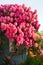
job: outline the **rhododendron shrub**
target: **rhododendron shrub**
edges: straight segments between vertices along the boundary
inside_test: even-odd
[[[40,25],[38,22],[38,16],[37,18],[38,14],[37,16],[37,10],[33,11],[32,11],[30,7],[26,7],[23,3],[23,5],[14,4],[16,5],[10,4],[12,5],[5,4],[7,5],[0,5],[0,24],[1,24],[0,28],[1,30],[8,39],[13,42],[15,39],[16,41],[16,45],[19,45],[17,46],[24,44],[26,45],[26,49],[27,48],[33,45],[35,42],[34,38],[36,37],[36,39],[38,35],[36,33],[35,35],[35,30],[39,31],[38,30]]]

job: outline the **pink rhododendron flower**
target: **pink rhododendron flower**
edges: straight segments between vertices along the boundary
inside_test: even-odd
[[[13,17],[14,15],[13,11],[12,13],[11,11],[10,16]]]
[[[37,33],[33,32],[33,37],[35,41],[37,38],[41,38],[40,37]]]
[[[43,55],[43,50],[40,50],[40,54]]]
[[[38,43],[34,43],[34,46],[35,48],[38,47]]]
[[[43,36],[39,37],[42,39],[40,40],[43,40]]]
[[[14,61],[12,61],[11,65],[15,65]]]
[[[2,5],[4,6],[0,5],[0,28],[3,33],[4,31],[4,34],[9,40],[13,42],[15,39],[16,41],[16,45],[21,46],[19,45],[25,44],[27,49],[30,45],[31,47],[34,42],[35,45],[33,46],[37,47],[39,45],[35,43],[35,39],[39,38],[40,36],[37,34],[38,33],[34,31],[37,30],[38,31],[40,25],[38,21],[38,19],[37,10],[33,11],[32,12],[30,7],[26,7],[23,3],[23,5],[14,4],[16,5],[10,4],[11,5],[7,4],[6,5]],[[42,39],[42,38],[41,37],[41,39]]]
[[[2,31],[6,30],[6,24],[5,23],[1,23],[1,27]]]
[[[31,39],[29,41],[31,47],[32,43],[33,43]]]

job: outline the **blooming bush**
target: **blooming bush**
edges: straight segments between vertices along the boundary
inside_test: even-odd
[[[37,10],[33,11],[32,11],[30,7],[26,7],[23,3],[23,5],[14,4],[16,5],[10,4],[12,5],[5,4],[7,5],[0,5],[0,24],[1,24],[0,28],[1,30],[8,39],[13,42],[15,40],[16,41],[16,45],[19,46],[23,44],[27,45],[26,46],[26,48],[27,48],[33,45],[34,43],[35,45],[33,46],[38,45],[36,47],[39,45],[35,44],[35,42],[36,44],[35,39],[41,37],[39,36],[38,35],[36,31],[38,31],[40,24],[38,22],[38,16],[37,18],[38,14],[37,16]]]

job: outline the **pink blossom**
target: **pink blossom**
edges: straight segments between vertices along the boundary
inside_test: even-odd
[[[10,14],[11,17],[15,15],[14,14],[12,11]]]
[[[12,61],[11,65],[15,65],[14,61]]]
[[[40,50],[40,54],[43,55],[43,50]]]
[[[5,23],[1,23],[1,27],[2,31],[6,30],[6,24]]]
[[[39,37],[42,39],[40,40],[43,40],[43,36]]]
[[[13,18],[10,18],[10,22],[13,22]]]
[[[30,39],[29,41],[30,45],[30,47],[33,43],[34,42]]]
[[[34,46],[35,48],[38,47],[38,43],[34,43]]]
[[[10,21],[10,16],[7,16],[7,21]]]
[[[31,8],[30,7],[26,7],[23,3],[23,5],[14,4],[16,5],[10,4],[11,5],[7,4],[6,5],[2,5],[2,7],[0,4],[0,11],[3,11],[1,12],[0,13],[0,25],[1,23],[0,28],[2,32],[7,31],[3,34],[5,35],[6,35],[6,36],[9,40],[13,42],[15,39],[16,41],[16,45],[21,46],[19,45],[25,44],[27,49],[28,47],[33,45],[33,43],[35,47],[38,47],[38,43],[35,43],[35,39],[39,38],[40,36],[37,34],[38,33],[34,31],[37,30],[38,32],[38,30],[40,26],[39,21],[38,23],[37,10],[33,11],[35,12],[31,11]],[[42,37],[41,39],[43,39]]]

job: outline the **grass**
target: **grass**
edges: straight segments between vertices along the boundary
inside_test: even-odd
[[[43,65],[43,62],[38,60],[34,58],[29,57],[25,60],[27,61],[22,62],[21,65]]]

